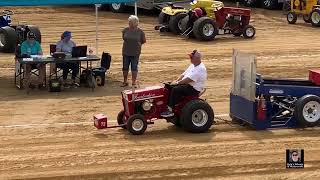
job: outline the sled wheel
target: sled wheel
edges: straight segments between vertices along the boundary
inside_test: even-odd
[[[208,131],[211,126],[212,126],[214,119],[214,113],[210,105],[206,102],[202,100],[193,100],[186,104],[182,110],[181,117],[181,122],[182,126],[186,131],[196,133],[200,133]]]
[[[320,9],[314,9],[311,13],[311,18],[310,16],[311,22],[311,24],[316,27],[320,27]]]
[[[169,27],[170,31],[174,33],[175,34],[180,34],[182,29],[181,24],[182,19],[188,15],[185,13],[180,13],[178,14],[177,14],[173,16],[172,15],[169,21]]]
[[[125,112],[126,111],[122,110],[118,113],[117,118],[118,125],[122,125],[124,126],[120,126],[124,129],[127,129],[126,125],[123,124],[125,124],[125,119],[124,121],[125,116]]]
[[[287,15],[287,20],[289,24],[295,24],[297,20],[297,14],[293,12],[289,12]]]
[[[147,127],[147,123],[146,120],[145,120],[143,115],[139,114],[135,114],[131,116],[130,116],[127,122],[127,128],[130,133],[134,135],[142,135],[145,131]]]
[[[193,33],[194,35],[198,40],[207,41],[213,40],[218,33],[218,30],[216,24],[213,19],[212,19],[208,17],[202,17],[198,19],[197,19],[194,24],[193,27]]]
[[[256,32],[255,28],[253,26],[249,25],[248,25],[246,26],[245,26],[243,30],[243,34],[244,38],[250,39],[254,37]]]
[[[15,52],[16,45],[17,41],[17,35],[15,29],[12,28],[8,26],[6,26],[1,28],[0,29],[0,52],[11,53]]]
[[[302,97],[296,102],[295,111],[295,116],[300,126],[301,125],[303,127],[311,127],[316,125],[319,124],[320,120],[320,99],[318,96],[312,95],[306,95]]]

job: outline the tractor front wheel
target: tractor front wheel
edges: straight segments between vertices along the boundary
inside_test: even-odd
[[[314,9],[311,13],[311,19],[310,17],[311,21],[311,24],[316,27],[320,27],[320,9],[318,8],[316,9]]]
[[[182,126],[186,131],[194,133],[200,133],[208,131],[209,129],[212,125],[214,121],[214,113],[210,105],[206,102],[202,100],[194,100],[192,101],[191,101],[185,105],[181,112],[181,122]]]
[[[289,12],[287,15],[287,20],[289,24],[295,24],[297,20],[297,14],[293,12]]]
[[[254,37],[256,32],[255,28],[253,26],[249,25],[248,25],[244,27],[243,34],[244,38],[250,39]]]
[[[316,125],[320,123],[320,97],[313,95],[306,95],[302,97],[296,102],[295,111],[295,116],[300,126],[305,127],[311,127]]]
[[[1,28],[0,29],[0,52],[11,53],[13,53],[15,51],[17,40],[17,35],[15,29],[12,28],[8,26],[6,26]]]
[[[216,24],[214,20],[208,17],[202,17],[198,19],[194,22],[193,29],[193,33],[196,38],[196,39],[204,41],[208,41],[213,40],[218,33],[218,29]]]
[[[131,116],[130,116],[127,122],[127,128],[130,133],[134,135],[142,135],[145,131],[147,128],[147,123],[143,115],[139,114],[135,114]]]
[[[127,129],[126,125],[125,124],[124,117],[125,119],[125,112],[126,111],[122,110],[118,113],[117,117],[117,121],[118,125],[124,125],[120,127],[124,128],[122,129]]]

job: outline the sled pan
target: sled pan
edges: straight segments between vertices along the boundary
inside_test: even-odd
[[[98,129],[114,128],[116,128],[120,127],[125,126],[125,124],[121,125],[108,126],[107,120],[108,122],[107,116],[103,114],[98,114],[93,116],[94,126]]]

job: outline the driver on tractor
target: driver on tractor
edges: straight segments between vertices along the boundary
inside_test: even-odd
[[[203,10],[200,8],[195,8],[194,10],[190,11],[189,11],[188,15],[189,13],[189,19],[186,29],[185,29],[186,31],[190,29],[190,28],[192,29],[194,22],[198,19],[204,15]]]
[[[172,110],[176,104],[178,104],[181,99],[186,96],[195,96],[197,95],[204,90],[205,82],[207,79],[207,71],[205,66],[201,61],[201,54],[199,51],[195,50],[192,53],[188,54],[190,58],[191,62],[191,64],[180,76],[173,85],[174,85],[171,91],[169,98],[168,107],[168,111],[161,113],[162,117],[166,118],[174,116],[173,110]]]

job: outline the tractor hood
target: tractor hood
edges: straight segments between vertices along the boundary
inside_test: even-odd
[[[123,98],[127,101],[139,101],[148,99],[152,99],[156,98],[163,97],[165,93],[165,88],[161,86],[153,86],[144,88],[140,89],[137,89],[133,91],[134,90],[124,90],[122,93]]]

